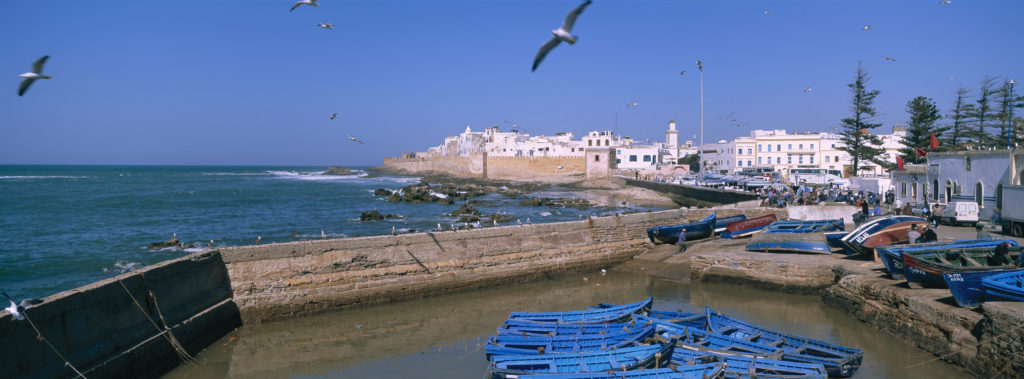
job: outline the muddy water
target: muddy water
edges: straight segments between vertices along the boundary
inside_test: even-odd
[[[165,376],[169,378],[272,378],[295,377],[393,378],[406,377],[429,378],[482,378],[487,368],[482,345],[511,311],[556,311],[581,309],[600,302],[629,303],[653,296],[655,309],[701,312],[706,305],[729,315],[767,327],[799,334],[865,350],[864,366],[854,376],[860,378],[961,378],[967,375],[954,366],[938,361],[922,364],[909,369],[905,367],[934,359],[931,355],[879,332],[836,310],[823,305],[817,296],[792,295],[725,284],[693,284],[654,278],[644,275],[612,272],[604,276],[598,273],[560,277],[544,281],[499,287],[457,294],[242,327],[212,345],[196,357],[203,363],[194,367],[183,366]]]

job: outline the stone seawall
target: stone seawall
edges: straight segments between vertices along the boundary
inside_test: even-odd
[[[382,163],[382,171],[413,175],[422,174],[441,174],[464,178],[483,178],[499,180],[528,180],[540,177],[549,182],[569,182],[583,180],[583,175],[586,169],[586,162],[583,156],[549,157],[516,157],[490,156],[484,153],[472,153],[467,157],[439,157],[409,158],[385,157]]]
[[[4,346],[0,359],[0,377],[76,377],[73,367],[89,378],[128,377],[157,377],[178,365],[181,361],[166,336],[172,334],[189,354],[194,354],[242,324],[238,310],[232,299],[228,276],[220,254],[216,251],[207,251],[160,263],[140,270],[46,297],[43,303],[25,310],[28,320],[16,320],[6,312],[0,313],[0,339]],[[69,366],[47,343],[51,344],[66,359]]]
[[[465,231],[452,231],[300,242],[226,248],[222,250],[231,280],[235,298],[245,322],[259,322],[363,305],[436,295],[497,284],[532,280],[549,274],[608,267],[642,253],[649,245],[645,229],[652,225],[680,223],[681,218],[676,210],[594,218],[582,221],[488,228]]]
[[[726,204],[742,202],[756,199],[756,195],[751,192],[745,192],[693,186],[680,185],[668,183],[630,179],[626,178],[625,183],[629,185],[645,188],[660,192],[667,193],[713,203]]]

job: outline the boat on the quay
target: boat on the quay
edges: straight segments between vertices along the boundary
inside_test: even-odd
[[[1024,301],[1024,271],[1020,270],[1013,270],[1013,271],[1002,273],[985,278],[982,281],[986,301]]]
[[[706,364],[683,365],[665,368],[642,370],[598,372],[555,374],[530,374],[525,378],[534,379],[617,379],[621,378],[628,379],[715,379],[728,377],[725,365],[718,363],[710,363]]]
[[[675,244],[681,241],[690,241],[710,237],[713,235],[716,218],[716,214],[713,213],[705,218],[695,222],[683,224],[663,226],[656,226],[647,228],[647,235],[653,243]]]
[[[603,323],[589,324],[575,323],[571,324],[559,323],[550,323],[536,322],[514,319],[510,319],[505,321],[497,330],[497,335],[511,335],[522,336],[541,335],[545,336],[554,335],[572,335],[611,334],[627,332],[644,328],[633,323]]]
[[[777,221],[777,218],[775,214],[769,214],[764,216],[738,221],[733,222],[728,224],[725,231],[721,235],[722,238],[726,238],[733,239],[747,237],[762,230],[769,225]]]
[[[984,282],[987,278],[999,275],[1007,275],[1024,274],[1024,268],[1010,271],[1004,270],[998,270],[971,272],[942,273],[943,278],[958,305],[965,308],[970,308],[979,306],[990,298],[986,294],[986,289]],[[1024,291],[1019,297],[1024,300]],[[992,301],[999,301],[993,298]]]
[[[535,335],[520,336],[512,335],[504,335],[492,336],[485,347],[485,353],[488,358],[494,355],[523,355],[561,353],[606,350],[627,347],[654,335],[654,326],[639,327],[627,332],[621,332],[610,334],[556,335],[541,336]]]
[[[632,304],[603,307],[584,310],[560,312],[512,312],[508,318],[510,320],[549,323],[602,323],[626,321],[632,319],[632,314],[650,309],[654,299],[649,297],[648,299]]]
[[[985,271],[1011,271],[1018,268],[1014,266],[993,266],[988,263],[995,250],[995,246],[969,248],[905,251],[901,254],[906,282],[911,288],[932,287],[946,287],[946,282],[943,278],[943,274],[948,273],[980,272]],[[1008,248],[1012,260],[1019,255],[1024,247],[1018,246],[1013,246]]]
[[[715,222],[714,231],[715,234],[720,234],[726,231],[728,225],[734,222],[742,221],[747,219],[747,217],[741,214],[741,215],[730,216],[721,218],[716,218]]]
[[[825,235],[820,233],[802,233],[780,234],[772,234],[760,233],[753,236],[751,242],[744,247],[749,251],[789,253],[829,254],[833,251],[833,247],[829,245]]]
[[[927,223],[926,219],[914,216],[895,215],[882,217],[864,223],[848,234],[840,239],[849,255],[859,254],[869,256],[873,254],[875,247],[884,245],[903,244],[908,242],[907,233],[911,225]]]
[[[779,360],[751,357],[740,355],[726,354],[704,351],[695,351],[677,347],[673,352],[671,360],[672,364],[683,366],[699,364],[718,363],[724,364],[727,378],[753,379],[760,378],[820,379],[828,378],[828,374],[823,365],[792,362]]]
[[[814,233],[819,232],[842,231],[845,229],[844,219],[838,219],[814,220],[787,220],[777,221],[767,226],[762,233],[770,234],[781,233]]]
[[[674,340],[660,344],[646,345],[601,351],[596,351],[534,355],[494,355],[490,357],[490,377],[497,379],[512,379],[524,375],[539,373],[584,373],[591,372],[624,371],[665,367],[670,361],[671,356],[676,344]]]
[[[876,247],[876,251],[890,277],[896,280],[906,280],[902,257],[903,252],[943,249],[951,249],[985,247],[994,247],[1006,241],[1011,246],[1019,245],[1013,240],[993,239],[967,239],[962,240],[943,241],[915,244],[893,245],[888,245]]]

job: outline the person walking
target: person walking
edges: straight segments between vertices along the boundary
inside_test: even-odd
[[[902,211],[903,203],[901,199],[896,199],[893,205],[895,209],[895,214],[897,215],[901,215]]]

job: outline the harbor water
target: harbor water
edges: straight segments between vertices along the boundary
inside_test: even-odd
[[[725,284],[692,283],[656,278],[638,273],[612,271],[604,276],[599,272],[561,276],[535,282],[501,286],[455,294],[316,315],[294,319],[244,326],[216,342],[198,355],[199,365],[183,365],[164,377],[173,379],[194,378],[278,378],[291,377],[314,378],[483,378],[488,367],[482,347],[511,311],[560,311],[582,309],[601,302],[624,304],[639,301],[651,295],[654,299],[654,309],[702,313],[705,306],[734,317],[767,327],[865,350],[864,363],[854,378],[961,378],[967,375],[957,367],[937,360],[932,355],[876,330],[837,310],[824,305],[817,296],[795,295]]]

